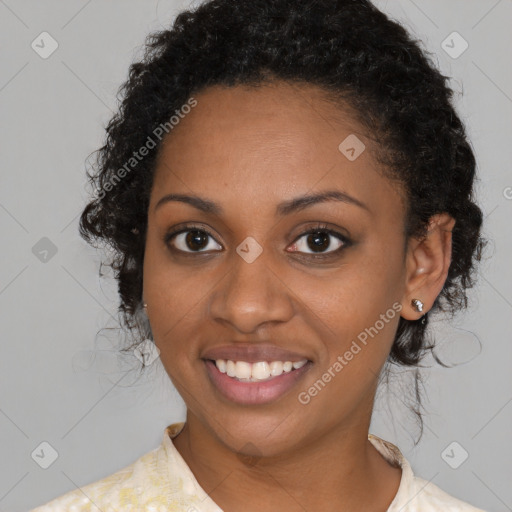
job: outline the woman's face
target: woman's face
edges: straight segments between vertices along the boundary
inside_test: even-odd
[[[186,403],[188,415],[234,451],[250,442],[263,455],[286,453],[335,429],[367,428],[378,376],[391,348],[404,296],[404,206],[395,184],[382,177],[371,153],[371,144],[353,119],[324,100],[317,88],[280,83],[259,88],[210,88],[195,96],[197,104],[171,132],[161,149],[149,205],[143,281],[151,328],[163,365]],[[306,197],[336,191],[338,199],[302,201]],[[222,372],[211,359],[233,360],[226,368],[234,377]],[[307,359],[306,365],[289,371],[285,361],[300,363]],[[256,382],[241,382],[236,376],[256,376]],[[168,236],[172,229],[181,233]]]

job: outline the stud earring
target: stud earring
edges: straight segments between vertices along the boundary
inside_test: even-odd
[[[412,299],[411,301],[411,305],[414,307],[417,312],[422,312],[423,310],[424,303],[421,300],[417,299]]]
[[[146,309],[147,309],[147,303],[144,302],[143,304],[143,308]]]

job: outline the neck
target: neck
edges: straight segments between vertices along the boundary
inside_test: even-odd
[[[218,506],[226,512],[237,510],[264,512],[277,509],[291,512],[309,510],[322,510],[326,512],[346,512],[360,510],[386,511],[397,492],[401,476],[401,470],[391,466],[368,440],[369,418],[367,423],[353,425],[349,428],[333,428],[296,450],[269,457],[242,455],[238,454],[228,447],[195,416],[188,411],[186,425],[173,442],[201,486]]]

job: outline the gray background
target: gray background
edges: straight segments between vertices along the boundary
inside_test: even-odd
[[[86,201],[85,158],[102,144],[105,125],[116,108],[115,94],[134,58],[140,57],[145,34],[164,26],[188,3],[168,0],[54,1],[0,0],[0,144],[1,152],[0,197],[1,257],[0,276],[1,352],[0,373],[0,511],[23,511],[119,470],[160,444],[165,425],[184,419],[185,408],[158,359],[140,379],[117,361],[116,350],[119,333],[114,329],[96,334],[103,326],[116,327],[117,292],[113,279],[98,279],[100,255],[77,236],[77,218]],[[510,63],[512,4],[511,0],[379,1],[378,7],[404,23],[429,49],[457,92],[455,104],[464,119],[476,153],[481,181],[477,190],[485,216],[485,235],[494,240],[480,273],[478,285],[471,291],[471,308],[452,322],[436,322],[440,355],[458,365],[450,370],[435,366],[423,372],[429,401],[425,397],[426,427],[419,446],[412,445],[417,430],[407,407],[408,372],[398,372],[389,390],[380,390],[371,432],[397,444],[413,466],[415,473],[463,500],[490,511],[512,510],[512,444],[510,440],[512,421],[512,352],[511,333],[512,300],[510,216],[512,212],[511,134],[512,74]],[[50,58],[42,59],[30,45],[45,30],[60,44]],[[45,440],[58,452],[58,457],[48,469],[42,469],[30,454]],[[469,43],[469,48],[455,60],[440,45],[455,30]],[[452,465],[463,458],[464,449],[470,456],[455,470],[446,463],[441,453],[449,454]],[[443,452],[453,442],[458,442],[453,451]]]

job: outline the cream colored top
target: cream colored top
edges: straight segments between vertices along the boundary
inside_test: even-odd
[[[174,445],[171,439],[180,434],[185,422],[170,424],[165,430],[163,441],[159,447],[145,454],[130,465],[103,479],[69,492],[49,502],[29,512],[116,512],[123,511],[166,512],[222,512],[222,510],[200,486],[191,470]],[[403,471],[398,491],[387,512],[485,512],[449,495],[433,484],[414,476],[410,465],[395,445],[369,433],[368,438],[385,459],[393,465],[399,465]]]

